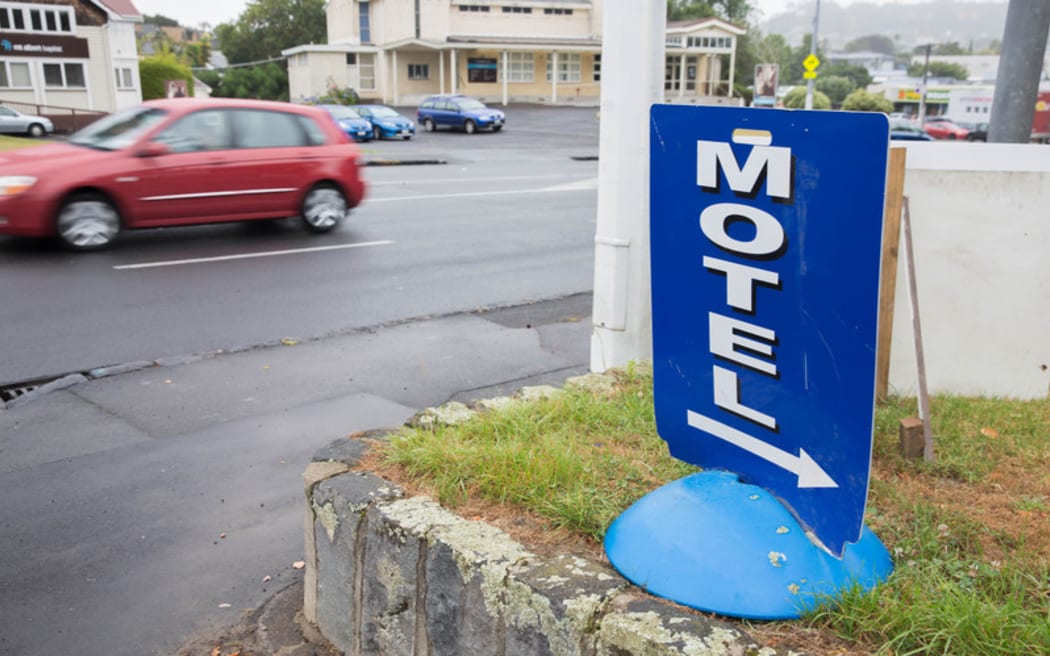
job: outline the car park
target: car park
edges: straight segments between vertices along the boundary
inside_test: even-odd
[[[54,126],[52,121],[46,117],[24,114],[6,106],[0,106],[0,133],[24,135],[37,138],[54,132]]]
[[[324,104],[318,106],[329,114],[344,133],[351,138],[358,142],[370,141],[373,137],[373,130],[371,122],[361,117],[355,110],[348,106]]]
[[[70,250],[96,250],[110,245],[122,230],[299,216],[307,231],[330,232],[363,197],[366,188],[359,172],[357,148],[322,109],[286,103],[249,100],[185,99],[148,101],[99,119],[64,142],[8,151],[0,161],[0,234],[34,237],[55,237]]]
[[[966,138],[969,141],[980,141],[987,142],[988,123],[956,121],[956,125],[969,131]]]
[[[923,128],[933,139],[963,140],[967,139],[969,135],[969,130],[961,127],[944,117],[928,117],[923,124]]]
[[[374,139],[397,139],[410,140],[415,134],[415,125],[412,120],[402,115],[392,108],[384,105],[364,104],[353,106],[354,110],[363,118],[371,122]]]
[[[506,124],[505,114],[500,110],[489,108],[477,99],[461,95],[436,95],[427,98],[421,103],[417,111],[417,120],[426,132],[432,132],[441,127],[459,129],[471,134],[480,129],[489,129],[495,132],[500,131]]]
[[[919,126],[917,122],[904,118],[891,118],[890,123],[890,140],[918,141],[933,141],[933,138]]]

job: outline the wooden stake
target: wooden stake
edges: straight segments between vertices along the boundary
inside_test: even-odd
[[[919,309],[910,218],[909,199],[904,196],[903,201],[902,228],[907,277],[912,318],[918,378],[918,401],[920,417],[922,422],[924,442],[923,457],[926,462],[933,462],[935,458],[932,430],[929,413],[929,403]]]
[[[899,250],[901,213],[902,207],[906,158],[906,148],[896,147],[890,150],[887,179],[880,279],[876,374],[876,399],[884,402],[888,394],[889,374]]]

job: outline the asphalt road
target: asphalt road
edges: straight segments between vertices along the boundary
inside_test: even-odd
[[[314,451],[355,431],[399,425],[416,410],[452,399],[467,400],[507,393],[526,383],[556,382],[587,369],[595,201],[597,126],[589,109],[511,108],[508,131],[495,135],[431,134],[412,142],[387,142],[364,146],[370,157],[391,159],[408,154],[443,157],[447,165],[368,168],[372,196],[341,230],[315,238],[292,223],[137,232],[102,254],[70,255],[40,244],[0,239],[0,381],[19,381],[113,364],[170,357],[171,361],[19,399],[0,412],[0,654],[108,656],[168,654],[191,635],[228,625],[300,576],[290,565],[302,557],[302,471]]]
[[[270,343],[281,338],[311,338],[411,318],[556,297],[591,289],[597,164],[597,122],[593,108],[511,108],[508,127],[501,133],[419,133],[414,140],[373,142],[362,146],[368,159],[442,158],[445,165],[366,167],[370,196],[337,231],[323,235],[306,234],[295,220],[143,231],[124,234],[116,247],[101,253],[67,254],[48,244],[0,237],[0,312],[0,386],[133,361]]]

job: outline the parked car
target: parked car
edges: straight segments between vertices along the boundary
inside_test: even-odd
[[[363,142],[370,141],[373,137],[372,123],[363,118],[349,106],[341,105],[330,105],[326,104],[317,106],[323,109],[334,119],[336,123],[345,134],[356,141]]]
[[[415,125],[412,120],[402,115],[386,105],[354,105],[355,111],[363,118],[369,121],[372,125],[373,137],[378,140],[385,138],[397,138],[408,140],[415,136]]]
[[[946,118],[940,117],[928,117],[925,122],[923,128],[933,139],[966,140],[969,134],[969,130],[961,127]]]
[[[417,109],[417,119],[425,131],[431,132],[440,127],[459,129],[471,134],[480,129],[502,130],[506,122],[506,117],[502,111],[490,108],[476,99],[461,95],[437,95],[426,98]]]
[[[955,123],[960,127],[968,130],[968,134],[966,138],[969,141],[980,141],[987,142],[988,123],[983,123],[956,121]]]
[[[105,248],[126,229],[300,216],[307,231],[330,232],[364,196],[366,186],[359,174],[357,146],[346,138],[323,109],[286,103],[249,100],[182,98],[149,101],[99,119],[63,142],[5,152],[0,164],[0,234],[56,238],[68,248],[83,251]]]
[[[890,139],[895,140],[918,141],[933,141],[933,138],[914,121],[904,118],[891,118],[890,123]]]
[[[53,132],[54,128],[52,121],[46,117],[24,114],[8,107],[0,106],[0,133],[26,135],[36,138],[44,136]]]

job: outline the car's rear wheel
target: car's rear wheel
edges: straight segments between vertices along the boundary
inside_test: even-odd
[[[467,134],[472,134],[476,132],[476,125],[474,121],[467,119],[464,124],[464,129]]]
[[[382,129],[378,126],[373,126],[373,138],[376,140],[381,140],[383,136]]]
[[[323,183],[315,186],[309,191],[304,199],[302,209],[302,220],[307,230],[317,233],[323,233],[334,229],[346,215],[348,210],[346,197],[341,190],[331,184]]]
[[[121,220],[116,208],[104,197],[98,194],[78,194],[67,200],[59,211],[56,221],[56,230],[59,239],[64,246],[74,251],[86,251],[97,250],[107,247],[115,240],[121,229]]]
[[[44,128],[41,124],[37,123],[32,123],[29,127],[27,131],[29,136],[34,138],[38,138],[44,136],[46,132]]]
[[[435,125],[433,120],[429,118],[423,119],[423,127],[426,132],[433,132],[435,129]]]

